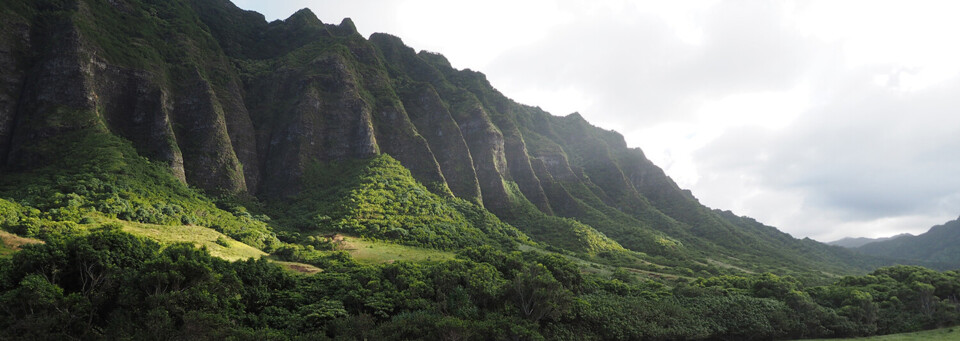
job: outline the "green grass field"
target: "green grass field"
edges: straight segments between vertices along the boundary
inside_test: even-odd
[[[844,339],[817,339],[820,340],[852,340],[875,341],[951,341],[960,340],[960,326],[954,326],[956,327],[951,327],[925,331],[908,333],[896,334],[878,336]]]
[[[454,258],[454,253],[432,249],[409,246],[380,241],[365,240],[360,238],[348,236],[344,236],[344,240],[342,249],[350,254],[355,259],[361,262],[374,264],[379,263],[385,263],[397,261],[428,261],[449,260]]]
[[[212,256],[231,261],[259,258],[268,255],[262,251],[226,236],[221,233],[206,227],[190,225],[172,226],[145,224],[140,223],[122,222],[124,231],[133,234],[146,237],[157,241],[163,244],[182,242],[191,243],[199,247],[206,247]],[[279,265],[288,271],[309,275],[321,272],[320,268],[308,264],[282,261],[270,258],[270,261]],[[219,244],[217,240],[225,242],[226,246]]]
[[[162,244],[169,244],[179,242],[191,243],[199,247],[206,247],[211,255],[231,261],[262,257],[267,254],[253,247],[235,240],[207,227],[192,225],[184,225],[174,226],[137,223],[125,221],[116,221],[123,226],[122,231],[156,240]],[[217,243],[218,239],[225,242],[226,246]]]

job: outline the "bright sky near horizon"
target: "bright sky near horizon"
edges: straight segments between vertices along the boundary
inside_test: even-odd
[[[336,24],[350,16],[363,36],[382,31],[399,37],[415,49],[442,53],[457,67],[484,72],[492,84],[509,98],[562,116],[577,111],[593,124],[622,133],[631,147],[639,147],[682,187],[690,189],[704,204],[751,217],[796,236],[828,241],[847,236],[881,237],[907,232],[915,234],[960,216],[960,78],[960,1],[733,1],[711,0],[688,1],[494,0],[478,1],[410,0],[376,1],[234,0],[239,7],[263,13],[268,20],[284,19],[300,8],[310,8],[323,22]]]

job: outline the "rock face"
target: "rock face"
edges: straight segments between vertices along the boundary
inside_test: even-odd
[[[0,163],[8,170],[43,166],[45,155],[29,148],[33,143],[84,129],[103,129],[129,140],[142,156],[167,165],[180,180],[211,193],[251,195],[267,200],[288,198],[300,192],[301,178],[308,165],[389,154],[412,172],[413,176],[435,193],[469,200],[512,222],[524,222],[515,216],[525,206],[540,214],[573,218],[638,251],[667,254],[679,247],[709,251],[725,250],[765,256],[799,248],[798,242],[777,230],[710,210],[680,188],[637,149],[628,148],[621,135],[592,126],[578,114],[560,117],[514,102],[493,88],[482,73],[455,69],[439,54],[415,51],[387,33],[362,38],[349,18],[337,25],[325,24],[306,8],[281,21],[267,22],[261,14],[242,10],[225,0],[172,0],[160,5],[137,2],[78,0],[54,2],[11,1],[0,6],[5,28],[0,35]],[[821,253],[834,252],[817,246],[806,248]]]
[[[440,168],[451,191],[455,196],[469,200],[475,203],[482,203],[482,197],[472,157],[458,125],[433,87],[429,85],[425,85],[401,94],[402,101],[416,129],[427,141],[433,154],[439,163]]]
[[[212,191],[234,193],[244,190],[246,186],[241,165],[233,148],[228,128],[226,111],[230,109],[221,102],[212,84],[203,78],[199,71],[195,70],[185,76],[180,82],[174,102],[173,116],[177,126],[176,137],[184,152],[185,179],[189,184]]]
[[[248,96],[247,103],[257,130],[256,136],[260,158],[255,167],[261,168],[264,179],[260,188],[251,192],[274,196],[286,196],[296,194],[297,179],[301,178],[304,167],[313,160],[324,162],[350,158],[369,157],[379,152],[373,125],[372,107],[360,97],[360,83],[349,69],[349,63],[338,55],[327,55],[319,57],[308,64],[309,71],[291,68],[263,74],[247,81],[248,93],[258,93],[256,97]]]
[[[30,25],[22,18],[8,14],[0,14],[0,18],[5,23],[6,29],[0,32],[0,79],[0,165],[5,164],[10,147],[22,87],[24,83],[27,70],[27,61],[30,57],[26,54],[31,48],[31,43],[29,31]]]

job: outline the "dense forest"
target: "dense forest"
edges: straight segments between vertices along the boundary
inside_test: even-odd
[[[453,69],[441,54],[415,51],[387,33],[361,37],[349,18],[337,25],[323,23],[307,9],[274,23],[223,0],[8,0],[0,5],[0,125],[0,339],[360,339],[495,340],[776,339],[866,336],[960,325],[960,274],[955,249],[942,237],[933,249],[911,239],[912,252],[861,252],[794,237],[746,217],[705,207],[688,191],[682,190],[637,148],[628,148],[621,134],[594,127],[577,114],[560,117],[514,102],[496,90],[480,72]]]
[[[640,280],[623,269],[606,276],[580,273],[578,266],[562,256],[537,252],[506,252],[490,246],[470,247],[459,251],[453,261],[362,265],[341,253],[318,254],[309,260],[325,270],[313,275],[293,274],[264,259],[227,262],[189,244],[164,245],[122,232],[115,226],[104,226],[83,234],[49,238],[46,243],[27,247],[0,263],[1,325],[5,336],[16,339],[397,339],[476,340],[510,339],[532,340],[545,339],[592,340],[611,339],[762,339],[857,336],[918,330],[953,324],[960,318],[957,295],[960,285],[960,272],[938,272],[915,266],[886,267],[861,276],[848,276],[828,286],[804,286],[792,278],[768,274],[713,277],[674,281],[670,285]]]

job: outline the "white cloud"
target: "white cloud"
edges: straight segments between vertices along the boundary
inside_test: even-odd
[[[960,3],[948,1],[809,1],[795,13],[798,31],[821,40],[839,43],[848,66],[853,68],[868,65],[891,65],[893,74],[885,75],[901,79],[897,85],[903,90],[914,91],[954,78],[960,71],[960,46],[957,42],[957,34],[960,30],[960,22],[955,19],[960,10]]]
[[[722,131],[739,126],[755,126],[768,129],[775,130],[784,128],[799,116],[806,108],[809,102],[805,91],[800,89],[792,89],[788,91],[771,91],[733,94],[714,100],[705,101],[697,113],[697,120],[701,122],[706,126]]]

